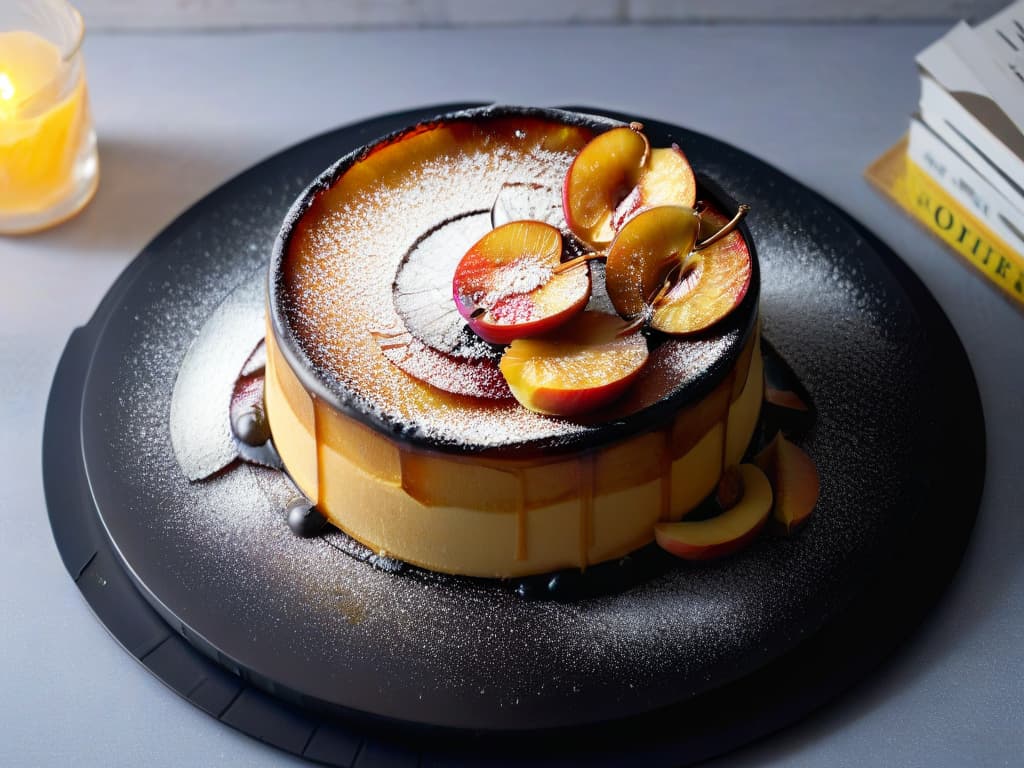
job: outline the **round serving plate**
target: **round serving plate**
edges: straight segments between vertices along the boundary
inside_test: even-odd
[[[709,757],[793,721],[851,684],[891,651],[935,601],[957,566],[976,514],[984,476],[984,426],[978,393],[966,355],[949,322],[921,284],[887,248],[821,197],[757,159],[711,138],[652,120],[642,120],[655,145],[679,142],[696,168],[753,209],[748,221],[761,261],[763,332],[813,398],[818,418],[800,441],[818,464],[822,482],[819,506],[805,527],[790,538],[763,536],[739,555],[712,563],[683,563],[624,591],[575,601],[523,600],[499,582],[389,572],[346,554],[330,536],[303,540],[291,534],[281,509],[292,492],[283,474],[238,463],[199,483],[187,481],[170,446],[169,411],[177,373],[195,336],[228,295],[263,270],[284,213],[308,182],[340,156],[379,136],[467,105],[443,105],[380,117],[317,137],[258,164],[197,203],[143,250],[108,293],[89,324],[72,336],[55,379],[44,438],[44,477],[54,534],[66,565],[99,617],[125,647],[177,691],[221,720],[290,751],[338,765],[371,764],[375,754],[438,760],[527,759],[539,753],[572,762],[585,757],[677,763]]]

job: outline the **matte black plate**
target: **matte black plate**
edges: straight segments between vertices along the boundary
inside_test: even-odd
[[[446,106],[387,116],[335,131],[283,152],[231,181],[184,214],[141,253],[113,287],[88,326],[72,338],[55,382],[44,441],[47,494],[55,535],[67,566],[104,621],[133,654],[148,659],[168,643],[187,655],[191,649],[168,635],[168,626],[250,683],[337,719],[357,716],[360,728],[433,725],[431,751],[446,752],[448,727],[491,733],[463,747],[488,753],[500,731],[582,727],[613,719],[621,725],[567,741],[566,732],[514,742],[516,751],[559,749],[576,757],[615,743],[629,729],[629,751],[674,762],[708,756],[791,721],[847,685],[888,651],[930,604],[956,567],[976,513],[984,472],[984,427],[977,391],[963,347],[934,301],[892,253],[818,196],[758,160],[712,139],[653,121],[644,121],[656,144],[678,141],[698,168],[755,209],[748,221],[761,257],[763,331],[794,369],[818,405],[818,421],[804,443],[823,475],[820,507],[801,534],[791,539],[762,538],[739,556],[713,564],[686,565],[623,594],[573,603],[523,602],[496,584],[451,578],[411,579],[374,569],[335,550],[328,541],[293,538],[277,508],[286,490],[272,471],[238,466],[205,483],[188,484],[175,462],[167,431],[168,404],[178,366],[196,332],[224,296],[265,261],[280,219],[303,185],[337,157],[378,135],[452,108]],[[279,712],[294,711],[268,697],[254,720],[236,712],[248,695],[206,707],[217,716],[296,753],[309,752],[313,730],[282,737]],[[110,542],[137,587],[168,624],[149,614],[127,621],[91,579],[117,580]],[[169,685],[194,700],[218,667],[203,678]],[[124,587],[118,600],[132,617],[141,603]],[[90,494],[111,542],[98,534]]]

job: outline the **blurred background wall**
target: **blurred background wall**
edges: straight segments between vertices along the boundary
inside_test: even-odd
[[[438,26],[583,22],[602,23],[625,21],[643,23],[667,21],[690,22],[761,22],[802,20],[820,22],[983,19],[1008,4],[1010,0],[72,0],[86,18],[90,29],[228,28],[329,26],[350,27],[394,26]]]

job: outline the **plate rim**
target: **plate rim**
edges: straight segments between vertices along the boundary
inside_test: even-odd
[[[91,331],[95,344],[92,353],[99,345],[99,341],[118,304],[117,299],[125,293],[144,270],[138,262],[145,263],[149,259],[139,258],[148,254],[152,255],[153,251],[163,239],[173,237],[176,225],[181,225],[181,220],[187,220],[192,212],[211,197],[218,194],[238,180],[270,160],[311,142],[316,142],[335,133],[376,119],[393,118],[414,113],[421,110],[414,110],[373,117],[366,121],[326,132],[273,155],[239,174],[198,202],[181,215],[142,250],[139,256],[125,270],[111,288],[85,328]],[[979,430],[981,451],[980,458],[980,477],[978,481],[975,508],[971,518],[972,523],[977,511],[977,501],[980,501],[984,478],[984,416],[976,383],[970,362],[955,330],[948,319],[920,281],[886,246],[875,238],[876,242],[873,247],[887,269],[894,274],[894,278],[904,291],[908,291],[916,310],[921,310],[920,302],[925,301],[925,309],[934,316],[944,321],[946,327],[941,331],[951,333],[953,340],[957,343],[973,393],[977,407],[978,423],[974,426]],[[131,571],[130,566],[121,554],[116,542],[111,535],[101,514],[99,518],[105,532],[114,550],[135,581],[144,588],[142,593],[148,598],[148,592],[138,575]],[[809,190],[835,210],[835,213],[863,235],[871,235],[861,225],[832,203],[817,193]],[[44,444],[55,439],[48,429]],[[47,422],[49,426],[50,408],[48,405],[47,414]],[[92,368],[93,356],[89,357],[89,368]],[[82,397],[84,402],[86,388],[83,386]],[[173,612],[164,606],[170,616],[174,616]],[[791,179],[792,183],[802,185],[799,181]],[[87,466],[83,463],[83,469],[87,473]],[[366,714],[354,710],[354,714]],[[381,717],[372,713],[370,717]],[[86,382],[91,370],[85,376]],[[55,537],[58,528],[54,526]],[[927,301],[931,301],[931,306],[927,306]],[[967,539],[965,538],[963,543],[965,547]],[[437,108],[422,108],[432,110]],[[44,471],[44,475],[50,474]]]

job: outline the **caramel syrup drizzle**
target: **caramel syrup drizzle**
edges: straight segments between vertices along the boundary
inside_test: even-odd
[[[593,522],[595,471],[596,455],[588,454],[580,458],[580,518],[579,541],[579,556],[581,568],[585,568],[589,561],[589,551],[593,538]]]
[[[726,402],[724,414],[722,421],[723,430],[719,479],[724,476],[728,463],[728,432],[733,400],[733,391],[735,387],[736,371],[734,367],[727,378],[728,384],[727,389],[728,395],[725,399]]]
[[[596,474],[596,454],[589,453],[579,458],[579,489],[580,507],[579,530],[579,559],[581,568],[585,568],[589,561],[589,552],[594,543],[594,505]],[[663,441],[660,454],[658,458],[660,471],[660,498],[659,521],[671,520],[672,496],[672,478],[674,421],[661,430]],[[516,520],[515,560],[522,561],[528,560],[528,542],[529,506],[527,502],[527,474],[523,467],[512,470],[517,482],[518,491],[515,506]],[[724,412],[719,421],[723,429],[720,457],[720,478],[728,467],[728,431],[737,371],[734,367],[727,377],[728,396],[724,398]],[[319,479],[325,476],[326,444],[319,439],[322,432],[320,409],[316,407],[316,397],[310,392],[310,397],[313,402],[313,425],[316,450],[317,486],[319,490]]]
[[[579,528],[579,558],[581,568],[585,568],[589,561],[589,552],[594,542],[594,504],[596,473],[596,454],[586,454],[578,460],[580,509]],[[660,497],[659,522],[671,521],[672,499],[672,442],[674,421],[661,430],[663,441],[659,457],[660,477]],[[518,490],[515,507],[516,523],[515,560],[522,561],[528,560],[528,528],[529,506],[527,502],[527,476],[524,468],[515,468],[513,472]],[[720,478],[728,466],[728,432],[733,400],[732,394],[737,376],[735,369],[728,375],[726,387],[729,395],[724,398],[724,409],[719,421],[723,429],[720,455]]]
[[[317,399],[312,393],[308,393],[312,404],[313,418],[312,422],[314,443],[316,454],[316,490],[317,498],[311,500],[315,506],[319,503],[321,494],[322,478],[327,477],[325,465],[326,445],[325,441],[320,438],[323,431],[321,421],[324,417],[321,414],[321,409],[317,407]]]
[[[526,501],[526,475],[524,469],[516,469],[514,473],[517,481],[518,495],[516,502],[516,540],[515,559],[522,562],[528,558],[528,546],[527,542],[528,530],[528,511]]]
[[[660,459],[660,499],[659,522],[669,521],[671,516],[672,496],[672,451],[673,419],[663,431],[663,440]]]

